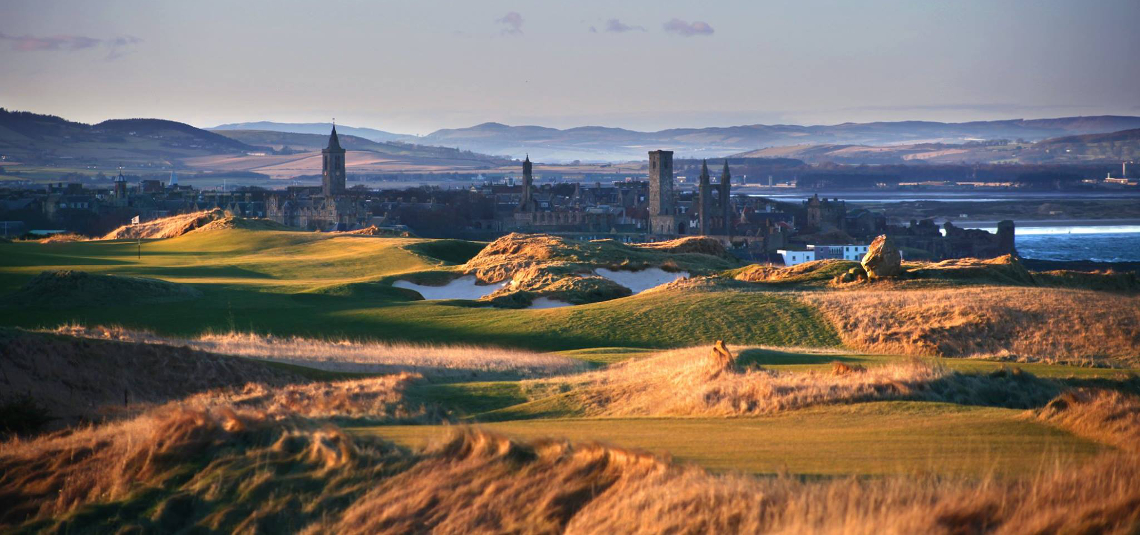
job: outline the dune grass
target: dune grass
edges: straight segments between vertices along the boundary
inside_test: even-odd
[[[1076,289],[983,286],[921,291],[903,291],[813,292],[806,295],[807,301],[819,307],[837,328],[847,346],[874,352],[959,357],[995,355],[1013,359],[1052,362],[1122,363],[1132,365],[1140,364],[1140,296]]]

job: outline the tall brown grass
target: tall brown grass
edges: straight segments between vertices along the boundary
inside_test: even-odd
[[[530,377],[542,377],[583,371],[588,368],[580,361],[565,357],[519,350],[458,345],[435,345],[310,339],[295,337],[278,337],[248,333],[210,333],[189,339],[166,337],[114,327],[87,327],[76,325],[64,325],[54,331],[72,336],[118,340],[187,347],[213,353],[260,359],[338,372],[383,373],[416,373],[431,378],[456,378],[477,376],[484,379]]]
[[[1078,468],[1046,469],[1031,478],[974,480],[923,476],[864,479],[805,480],[789,476],[760,478],[734,474],[720,476],[643,453],[599,445],[547,440],[522,442],[476,430],[460,429],[422,452],[407,454],[374,442],[352,438],[334,428],[311,427],[296,421],[275,421],[240,411],[182,411],[138,420],[94,436],[82,434],[39,441],[0,453],[0,495],[7,507],[0,513],[0,528],[27,524],[55,531],[81,531],[113,521],[115,526],[157,530],[194,526],[223,531],[291,531],[353,533],[442,532],[613,533],[617,532],[940,533],[1129,533],[1140,527],[1140,456],[1112,453]],[[71,513],[96,503],[111,504],[76,515]]]
[[[19,526],[50,531],[98,531],[100,526],[158,531],[194,526],[221,531],[294,531],[347,533],[444,532],[780,532],[909,533],[1026,532],[1132,533],[1140,526],[1140,457],[1135,453],[1112,453],[1078,468],[1047,468],[1029,478],[978,480],[921,476],[862,479],[806,480],[788,476],[758,478],[735,474],[719,476],[644,453],[599,445],[550,440],[522,442],[472,429],[457,428],[451,437],[419,452],[407,453],[378,442],[350,437],[334,427],[314,423],[300,414],[341,411],[322,402],[273,405],[169,407],[126,422],[0,445],[0,530]],[[1048,410],[1068,413],[1059,425],[1081,427],[1090,435],[1114,437],[1113,422],[1125,418],[1127,428],[1140,416],[1140,401],[1129,396],[1091,394]],[[397,388],[402,379],[394,377],[388,385]]]
[[[105,240],[128,239],[157,239],[177,237],[222,218],[227,215],[222,209],[212,209],[160,218],[134,225],[122,225],[101,238]]]
[[[988,374],[965,374],[916,360],[858,370],[853,368],[836,372],[784,372],[752,367],[741,368],[709,352],[708,348],[691,348],[665,352],[652,357],[620,363],[601,370],[565,378],[528,381],[524,386],[540,404],[545,397],[564,406],[576,407],[584,416],[736,416],[769,414],[812,406],[880,400],[922,400],[1021,408],[1040,407],[1059,392],[1059,385],[1016,370],[1003,370]]]
[[[1011,359],[1055,362],[1140,365],[1140,297],[1076,289],[1013,287],[962,287],[953,289],[914,291],[899,290],[844,292],[816,292],[805,294],[805,299],[818,307],[837,329],[846,345],[868,351],[913,355],[935,355],[956,357],[997,356]]]

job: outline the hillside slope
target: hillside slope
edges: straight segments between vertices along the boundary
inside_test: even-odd
[[[29,163],[62,163],[93,165],[114,160],[126,164],[160,164],[182,158],[205,155],[241,153],[258,149],[245,143],[182,123],[158,119],[116,119],[92,125],[70,121],[54,116],[0,109],[0,151],[14,161]]]
[[[486,123],[466,128],[438,130],[426,136],[410,138],[416,143],[455,146],[470,150],[521,158],[526,152],[534,159],[553,162],[579,159],[597,161],[643,160],[648,149],[668,148],[685,157],[717,157],[770,147],[798,145],[880,145],[927,142],[960,143],[973,139],[1023,139],[1032,141],[1060,136],[1109,132],[1140,127],[1140,117],[1110,116],[1025,120],[982,121],[962,123],[948,123],[917,121],[862,123],[846,123],[835,125],[746,125],[729,127],[683,128],[649,132],[593,126],[578,127],[563,130],[538,126],[510,126],[498,123]]]

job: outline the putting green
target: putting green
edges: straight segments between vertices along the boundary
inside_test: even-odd
[[[717,419],[575,419],[515,421],[481,424],[482,428],[525,440],[550,437],[579,441],[593,441],[671,456],[677,461],[694,463],[711,470],[769,474],[783,472],[805,475],[871,475],[927,473],[974,476],[999,475],[1025,476],[1059,464],[1080,462],[1108,448],[1025,417],[1025,411],[933,403],[903,402],[878,402],[847,406],[825,407],[769,417]],[[381,437],[407,447],[418,447],[449,432],[449,426],[381,426],[351,429],[356,434]]]

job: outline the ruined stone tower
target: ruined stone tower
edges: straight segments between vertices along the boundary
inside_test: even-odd
[[[661,235],[684,234],[684,222],[678,223],[676,219],[674,200],[673,151],[656,150],[649,152],[649,201],[650,233]]]
[[[324,196],[329,197],[345,193],[346,173],[345,150],[340,145],[334,124],[329,140],[328,147],[322,150],[322,192]]]
[[[710,178],[706,160],[702,164],[702,168],[699,181],[698,197],[699,207],[699,231],[701,235],[707,235],[711,234],[711,189]]]
[[[731,237],[732,233],[733,211],[731,205],[731,194],[730,190],[731,184],[731,177],[727,160],[725,160],[724,166],[720,180],[720,204],[722,215],[723,234]]]

